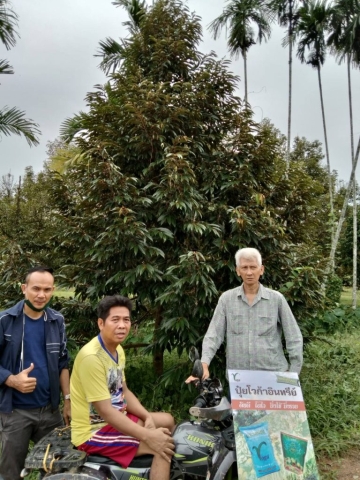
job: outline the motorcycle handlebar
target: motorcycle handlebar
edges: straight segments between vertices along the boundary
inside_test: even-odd
[[[195,402],[194,407],[203,408],[207,407],[206,406],[206,400],[202,397],[198,397]]]

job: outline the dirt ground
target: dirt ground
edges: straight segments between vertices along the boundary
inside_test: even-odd
[[[329,474],[325,476],[330,479],[343,480],[360,480],[360,448],[358,449],[354,449],[347,453],[344,457],[335,459],[325,459],[318,463],[321,470],[324,474]]]

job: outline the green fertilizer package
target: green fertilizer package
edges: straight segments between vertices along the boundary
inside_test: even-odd
[[[305,439],[287,433],[281,432],[281,442],[283,451],[284,461],[284,465],[285,469],[289,471],[299,475],[303,474],[305,457],[306,455],[308,441]]]

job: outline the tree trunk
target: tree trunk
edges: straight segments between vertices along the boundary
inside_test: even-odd
[[[19,228],[19,224],[21,217],[20,208],[21,204],[21,200],[22,182],[22,178],[23,177],[19,176],[19,182],[17,187],[16,200],[16,213],[17,211],[16,220],[16,226],[18,230]]]
[[[325,271],[325,277],[327,277],[331,270],[331,266],[334,262],[337,245],[339,240],[340,234],[345,217],[351,190],[352,190],[354,178],[355,178],[355,173],[358,160],[360,152],[360,137],[359,137],[356,154],[354,160],[352,167],[352,169],[348,186],[344,200],[342,209],[340,217],[334,237],[334,239],[332,243],[331,250],[327,267]],[[326,278],[325,281],[326,284]]]
[[[357,306],[357,250],[358,252],[357,243],[357,209],[356,180],[354,175],[353,190],[353,275],[352,298],[352,306],[355,310]]]
[[[353,186],[353,271],[352,294],[352,306],[355,310],[357,302],[357,219],[356,186],[356,178],[354,173]],[[351,155],[352,165],[354,165],[354,144],[353,125],[352,102],[351,79],[351,70],[350,65],[351,61],[350,54],[347,55],[348,85],[349,104],[350,126],[351,148]]]
[[[292,15],[292,0],[290,0],[289,5],[289,87],[288,110],[288,123],[287,144],[287,148],[286,157],[287,167],[289,167],[290,157],[291,133],[291,120],[292,86],[292,50],[293,38]]]
[[[247,54],[246,49],[243,53],[244,65],[244,78],[245,88],[245,92],[244,99],[245,97],[245,102],[248,103],[248,93],[247,76]]]
[[[335,232],[335,220],[334,216],[333,195],[333,191],[331,173],[330,160],[328,144],[327,135],[324,107],[322,88],[321,75],[321,68],[319,63],[317,70],[318,70],[318,78],[320,95],[322,116],[324,133],[324,139],[326,155],[329,190],[329,195],[331,223],[331,241],[332,243]],[[334,264],[331,267],[332,273],[334,270]]]
[[[156,310],[155,317],[154,338],[155,350],[154,348],[153,359],[153,366],[156,376],[161,376],[163,373],[163,349],[158,346],[157,339],[157,335],[161,325],[162,321],[162,311],[160,307]]]

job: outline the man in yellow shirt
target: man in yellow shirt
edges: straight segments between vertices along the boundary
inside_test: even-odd
[[[174,425],[173,417],[169,413],[159,412],[148,412],[133,393],[127,388],[125,376],[125,355],[121,344],[130,333],[132,302],[126,297],[116,295],[105,297],[98,305],[98,325],[100,333],[82,348],[76,357],[72,374],[70,387],[72,408],[72,443],[79,449],[91,454],[108,456],[126,469],[136,455],[154,454],[150,479],[155,480],[168,480],[170,475],[170,463],[174,445],[171,435]]]

